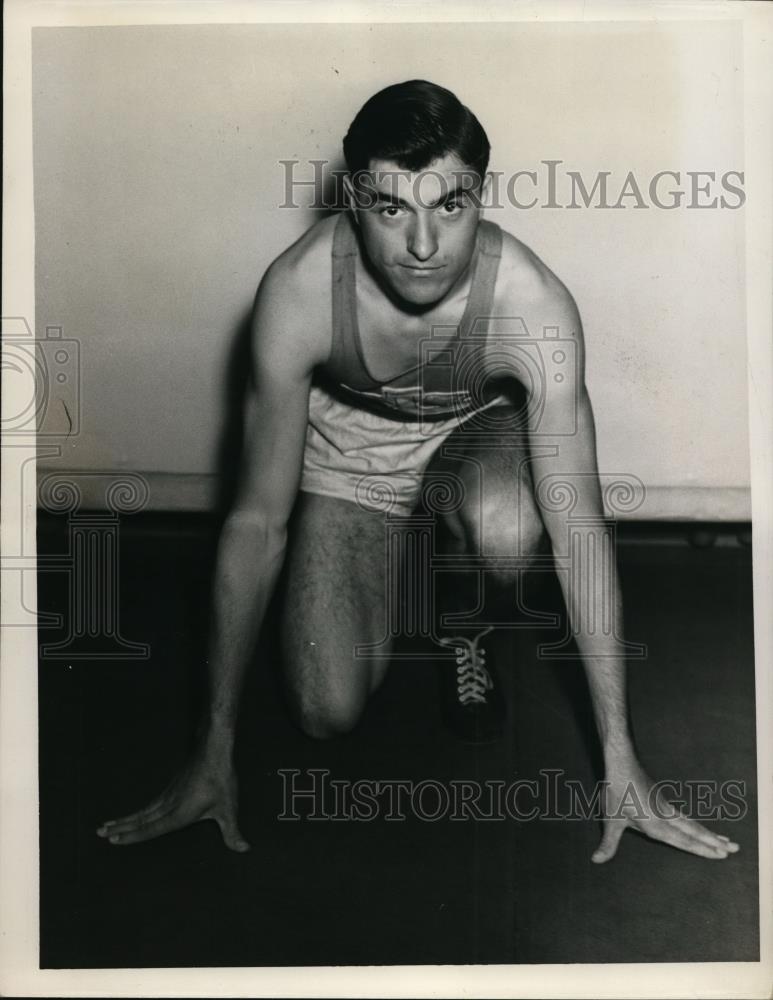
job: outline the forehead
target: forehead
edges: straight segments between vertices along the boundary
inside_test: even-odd
[[[413,172],[401,167],[392,161],[379,159],[371,159],[367,173],[371,185],[371,189],[390,198],[395,198],[410,204],[430,205],[441,200],[450,193],[461,186],[469,190],[478,184],[478,175],[468,166],[463,163],[456,154],[448,154],[435,160],[420,170]]]

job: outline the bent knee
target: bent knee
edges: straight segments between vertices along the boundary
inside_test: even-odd
[[[295,712],[297,724],[304,734],[312,738],[323,740],[345,735],[355,727],[363,714],[365,703],[365,699],[348,697],[350,698],[327,698],[323,700],[302,699]]]
[[[484,554],[499,555],[516,555],[524,557],[534,556],[540,549],[545,538],[545,530],[540,516],[535,507],[530,506],[526,509],[522,509],[513,516],[497,511],[490,517],[488,537],[484,541]]]
[[[513,556],[526,557],[535,555],[543,544],[545,533],[541,518],[533,503],[522,504],[514,510],[512,504],[498,502],[482,503],[479,509],[464,511],[461,520],[466,538],[468,551],[483,557]]]

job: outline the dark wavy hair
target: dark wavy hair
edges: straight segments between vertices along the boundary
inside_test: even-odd
[[[390,86],[373,95],[357,113],[343,141],[343,149],[348,170],[353,174],[367,170],[372,158],[393,161],[402,169],[413,172],[426,168],[433,160],[453,153],[482,179],[488,166],[490,146],[485,132],[475,115],[449,90],[424,80],[412,80]]]

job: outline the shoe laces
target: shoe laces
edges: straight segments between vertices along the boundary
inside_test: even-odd
[[[462,705],[486,702],[486,692],[493,687],[493,680],[485,665],[486,650],[479,645],[481,638],[492,630],[493,626],[489,626],[471,639],[461,636],[443,638],[439,641],[444,645],[453,647],[456,655],[457,696]]]

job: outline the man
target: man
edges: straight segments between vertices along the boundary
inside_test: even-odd
[[[610,859],[626,826],[706,858],[726,858],[738,845],[681,816],[659,795],[637,761],[627,724],[624,667],[619,635],[593,624],[606,615],[622,621],[616,572],[589,554],[603,517],[591,406],[584,384],[583,336],[577,308],[565,287],[527,247],[480,216],[490,187],[488,139],[476,117],[449,91],[424,81],[410,81],[379,92],[358,113],[345,140],[347,212],[320,222],[273,262],[260,284],[254,312],[254,385],[247,400],[244,466],[239,496],[223,528],[218,555],[209,664],[211,690],[208,717],[193,757],[165,791],[141,812],[100,826],[98,834],[119,845],[146,840],[208,817],[217,821],[229,849],[249,849],[237,826],[237,786],[232,757],[238,706],[246,665],[287,552],[287,592],[282,630],[287,700],[298,724],[312,737],[332,737],[354,727],[387,669],[391,647],[383,637],[388,575],[384,566],[384,497],[392,514],[409,514],[421,502],[423,485],[440,482],[458,487],[458,499],[442,513],[449,553],[470,553],[506,581],[514,579],[537,551],[545,531],[556,556],[568,547],[569,514],[550,492],[554,483],[574,490],[572,572],[560,575],[568,612],[589,683],[608,781],[604,833],[593,861]],[[491,677],[479,639],[446,637],[456,648],[456,717],[466,736],[487,735],[496,719]],[[541,331],[559,331],[559,349],[538,350]],[[356,647],[377,650],[371,657],[356,655]]]

